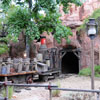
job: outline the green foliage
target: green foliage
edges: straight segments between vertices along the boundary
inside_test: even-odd
[[[6,11],[7,16],[6,17],[7,21],[6,21],[9,27],[8,28],[7,32],[13,36],[18,37],[20,33],[24,30],[24,31],[26,35],[29,39],[29,43],[32,39],[33,41],[36,37],[38,39],[43,32],[45,31],[49,33],[50,32],[54,34],[54,37],[60,44],[61,38],[65,38],[67,41],[69,35],[72,35],[71,29],[67,27],[62,25],[61,22],[61,20],[59,19],[61,15],[58,12],[59,8],[57,8],[61,5],[63,5],[63,9],[66,13],[68,11],[68,7],[73,3],[79,6],[81,5],[81,4],[80,0],[35,0],[35,2],[33,5],[33,1],[31,4],[30,0],[24,0],[23,5],[23,6],[19,3],[21,3],[20,0],[18,4],[17,0],[15,0],[17,6],[15,6],[10,3],[13,0],[1,0],[3,1],[2,4],[4,6],[8,4],[9,8],[11,8]],[[41,14],[40,15],[40,11],[44,11],[45,15]],[[29,10],[25,4],[28,4],[30,8]],[[32,8],[31,6],[32,4]]]
[[[97,19],[100,18],[100,9],[96,9],[91,16],[90,16],[84,20],[83,25],[82,25],[78,28],[77,29],[79,32],[81,29],[85,29],[86,27],[86,22],[90,21],[89,20],[89,18],[95,18],[97,22],[99,22],[99,26],[100,28],[100,24],[99,20]],[[100,29],[99,27],[99,31]]]
[[[14,91],[13,90],[13,86],[8,86],[8,98],[11,99]],[[5,98],[6,94],[6,92],[5,88],[2,92],[2,93]]]
[[[0,30],[2,30],[2,21],[3,19],[1,17],[0,22]]]
[[[92,75],[91,74],[91,69],[89,68],[86,68],[82,69],[79,73],[79,75],[88,76]]]
[[[60,1],[63,6],[63,10],[66,14],[67,13],[69,9],[68,8],[71,4],[69,3],[73,3],[77,5],[77,6],[81,6],[83,4],[79,1],[81,0],[59,0],[59,3]]]
[[[5,37],[0,37],[0,42],[6,43],[5,44],[5,45],[9,43],[11,41],[16,43],[17,41],[18,43],[18,37],[16,36],[14,36],[10,34],[9,34]]]
[[[100,18],[100,9],[96,9],[90,17],[97,19],[99,16]]]
[[[12,34],[8,34],[5,38],[5,39],[7,42],[8,43],[11,41],[15,43],[18,42],[18,36],[16,36]]]
[[[17,26],[17,28],[20,28],[23,29],[23,28],[26,28],[31,18],[30,13],[27,8],[21,8],[21,7],[14,7],[13,10],[12,9],[9,9],[9,11],[8,11],[8,16],[7,19],[8,19],[8,25],[13,25],[13,26]],[[18,27],[19,26],[19,27]]]
[[[37,14],[41,17],[38,17],[38,20],[36,19],[37,24],[38,22],[39,30],[41,33],[45,31],[49,32],[53,32],[55,29],[58,23],[59,25],[61,22],[59,19],[60,16],[62,16],[58,13],[57,12],[55,13],[48,12],[45,17],[40,18],[42,17],[40,15],[42,14]]]
[[[12,37],[8,35],[7,37],[1,37],[0,40],[0,55],[4,54],[5,53],[9,52],[9,48],[8,45],[7,45],[10,40],[15,41],[16,40],[15,37]]]
[[[96,77],[100,77],[100,66],[95,66],[95,75]]]
[[[52,96],[55,97],[59,97],[60,95],[60,90],[53,90],[52,92]],[[61,87],[60,82],[57,82],[58,89],[59,88]]]
[[[40,33],[38,27],[34,22],[30,22],[27,27],[26,30],[25,34],[26,32],[26,37],[27,35],[30,41],[29,42],[35,39],[36,37],[38,39],[40,37]]]
[[[3,11],[7,11],[10,5],[11,1],[12,0],[1,0],[2,2],[2,6],[1,6],[3,9]]]
[[[34,11],[38,12],[38,10],[43,9],[44,10],[48,10],[52,12],[56,10],[56,5],[63,5],[63,9],[65,13],[66,12],[68,11],[68,7],[72,4],[71,3],[77,4],[75,5],[80,6],[83,4],[79,1],[81,0],[35,0],[36,4],[35,2],[35,6],[34,4],[33,7]],[[8,8],[10,6],[10,2],[13,0],[2,0],[2,3],[4,8]],[[24,0],[24,2],[20,2],[20,0],[19,1],[18,3],[18,0],[15,0],[17,4],[21,5],[22,3],[24,5],[26,3],[30,4],[30,0]]]
[[[54,36],[54,37],[58,42],[59,44],[61,42],[61,38],[65,38],[67,41],[68,43],[68,36],[71,35],[72,35],[71,29],[65,26],[63,26],[60,24],[56,26],[56,30]]]
[[[91,74],[91,69],[89,68],[86,68],[82,69],[79,73],[79,75],[88,76],[92,75]],[[96,77],[100,77],[100,66],[95,66],[94,71],[95,69],[95,75]]]
[[[14,35],[14,37],[19,36],[20,33],[24,30],[26,35],[29,39],[30,41],[33,40],[35,39],[33,38],[39,38],[40,35],[37,25],[32,21],[31,20],[32,17],[28,9],[27,8],[15,7],[12,12],[11,11],[10,9],[9,12],[11,12],[12,13],[8,14],[8,25],[9,27],[7,31],[9,32],[7,33]]]
[[[55,11],[56,7],[56,2],[53,0],[36,0],[39,2],[35,5],[38,5],[39,9],[42,8],[45,10],[48,10],[52,12]]]
[[[1,37],[0,40],[0,42],[3,42],[7,44],[8,43],[8,39],[5,37]]]
[[[5,44],[0,44],[0,55],[8,52],[9,50],[8,46]]]
[[[61,38],[66,38],[64,39],[68,40],[68,36],[71,35],[72,35],[71,29],[61,24],[61,20],[59,18],[61,15],[58,13],[54,13],[48,12],[46,16],[41,18],[41,15],[40,18],[39,17],[37,21],[38,23],[40,33],[45,32],[43,31],[47,31],[49,33],[50,32],[54,33],[54,37],[57,41],[59,44],[61,42]]]

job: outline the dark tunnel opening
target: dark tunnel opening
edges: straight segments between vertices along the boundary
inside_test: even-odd
[[[63,56],[62,61],[62,74],[70,74],[68,73],[72,74],[70,73],[77,74],[79,73],[79,61],[78,57],[74,54],[75,53],[71,51],[69,52],[68,52]],[[78,52],[77,53],[78,55]]]

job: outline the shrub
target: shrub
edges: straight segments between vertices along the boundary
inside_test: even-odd
[[[0,44],[0,55],[8,52],[9,50],[8,46],[5,44]]]
[[[79,74],[79,75],[90,76],[91,75],[91,71],[90,66],[89,68],[85,68],[80,71]],[[95,75],[96,77],[100,77],[100,66],[95,66],[94,71],[95,69]]]
[[[60,93],[60,90],[53,90],[52,92],[52,96],[55,97],[59,97]],[[60,87],[60,83],[58,82],[57,81],[57,86]]]
[[[95,75],[96,77],[100,77],[100,66],[95,66]]]
[[[8,98],[11,99],[13,94],[13,86],[8,86]],[[5,98],[6,94],[6,92],[5,88],[2,92],[2,93]]]
[[[91,69],[89,68],[86,68],[82,69],[79,73],[79,75],[90,76],[91,74]]]

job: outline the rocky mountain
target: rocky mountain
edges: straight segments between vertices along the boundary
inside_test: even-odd
[[[73,35],[74,36],[70,37],[71,41],[71,45],[74,46],[76,46],[77,49],[78,47],[81,48],[81,59],[80,57],[81,63],[81,68],[91,66],[91,42],[89,38],[89,36],[88,38],[84,29],[84,31],[80,31],[80,33],[77,32],[77,27],[78,27],[83,24],[83,20],[92,14],[96,9],[100,8],[100,0],[86,0],[85,4],[84,2],[83,5],[81,7],[77,7],[74,5],[73,4],[70,8],[70,10],[68,14],[64,14],[64,12],[62,10],[63,7],[61,5],[60,10],[60,11],[62,14],[61,21],[62,19],[63,24],[70,27],[71,28],[72,28]],[[95,56],[94,60],[95,64],[96,65],[100,64],[99,59],[99,54],[100,50],[99,52],[100,37],[98,36],[97,36],[94,41],[95,44],[94,45],[95,50],[94,51]],[[63,45],[65,45],[65,42],[63,42]]]

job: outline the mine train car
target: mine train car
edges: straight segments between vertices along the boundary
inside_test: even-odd
[[[11,81],[15,83],[20,83],[24,82],[31,83],[34,81],[32,80],[40,79],[38,80],[46,81],[51,78],[55,78],[55,77],[59,76],[59,75],[61,71],[60,66],[60,54],[58,48],[51,48],[49,49],[44,46],[46,45],[42,45],[39,50],[39,51],[36,56],[36,57],[32,59],[28,58],[15,58],[11,59],[11,58],[4,59],[0,58],[0,81],[4,81],[6,79],[9,81]]]

